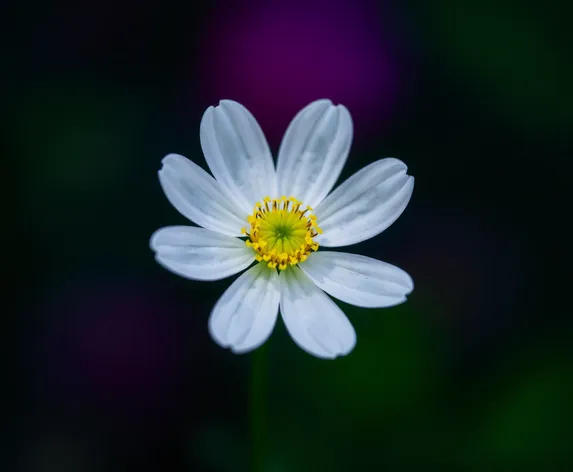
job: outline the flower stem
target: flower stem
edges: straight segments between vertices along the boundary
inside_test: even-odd
[[[250,382],[250,411],[251,427],[252,449],[252,472],[264,472],[265,468],[267,448],[266,445],[267,434],[266,425],[267,401],[267,363],[266,346],[264,345],[256,349],[252,354],[252,360]]]

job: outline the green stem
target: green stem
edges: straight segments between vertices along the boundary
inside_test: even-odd
[[[266,447],[267,434],[266,425],[267,403],[267,363],[266,346],[264,345],[256,349],[252,354],[252,361],[250,381],[250,411],[251,427],[252,449],[252,472],[264,472],[265,468],[267,448]]]

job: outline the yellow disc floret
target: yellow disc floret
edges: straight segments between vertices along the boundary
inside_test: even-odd
[[[278,199],[264,198],[263,203],[258,202],[255,206],[252,214],[248,218],[249,228],[243,228],[242,233],[248,237],[246,244],[254,249],[256,260],[266,262],[269,268],[277,268],[284,271],[289,265],[295,265],[306,260],[310,253],[317,250],[319,245],[312,239],[323,231],[317,226],[316,218],[311,207],[301,208],[302,203],[293,197],[284,196]]]

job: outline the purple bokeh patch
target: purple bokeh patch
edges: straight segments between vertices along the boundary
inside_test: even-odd
[[[399,73],[388,30],[382,25],[391,23],[390,14],[385,17],[377,6],[370,1],[344,1],[335,2],[317,1],[265,2],[241,2],[240,6],[217,9],[203,33],[201,65],[193,71],[200,74],[200,95],[203,105],[216,104],[220,99],[227,98],[237,100],[249,108],[262,125],[271,145],[276,148],[289,122],[302,107],[316,99],[327,98],[348,107],[358,128],[362,131],[380,131],[380,125],[389,119],[395,105]]]

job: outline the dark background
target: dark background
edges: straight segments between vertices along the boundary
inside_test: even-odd
[[[5,155],[3,221],[4,273],[19,286],[4,295],[6,330],[5,432],[1,471],[249,471],[253,448],[249,422],[249,355],[235,356],[210,340],[206,324],[211,307],[231,281],[193,282],[179,278],[156,265],[147,243],[155,228],[185,222],[163,195],[156,176],[164,154],[178,152],[205,167],[197,133],[203,111],[225,97],[240,101],[256,115],[276,154],[282,133],[297,110],[318,97],[347,105],[355,122],[355,139],[342,179],[380,157],[402,158],[417,182],[407,210],[385,233],[347,249],[398,265],[413,276],[416,288],[406,304],[381,311],[342,306],[357,330],[358,344],[350,356],[332,361],[317,360],[294,346],[280,321],[265,348],[268,357],[265,411],[267,433],[256,451],[265,455],[265,471],[401,470],[416,466],[479,470],[492,465],[529,470],[561,470],[572,462],[573,369],[570,297],[558,287],[567,277],[553,266],[566,256],[559,243],[572,212],[558,209],[570,182],[573,119],[571,7],[545,2],[536,6],[493,0],[395,2],[339,1],[152,2],[91,0],[80,2],[19,3],[2,9],[2,106]]]

